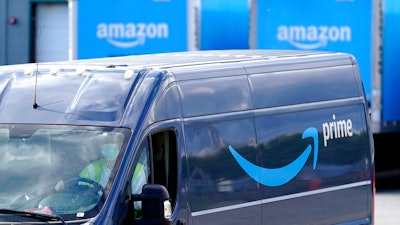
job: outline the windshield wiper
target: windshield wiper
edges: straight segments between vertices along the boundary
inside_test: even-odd
[[[66,225],[65,221],[60,216],[56,215],[47,214],[30,212],[16,210],[6,209],[1,209],[0,207],[0,214],[13,214],[19,216],[37,219],[39,220],[48,222],[49,221],[59,221],[64,225]]]

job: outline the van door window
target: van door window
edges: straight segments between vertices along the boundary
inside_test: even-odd
[[[172,131],[163,131],[165,132],[156,133],[151,136],[152,156],[152,167],[154,172],[152,177],[155,184],[160,184],[166,187],[169,193],[171,200],[172,205],[174,205],[176,196],[177,186],[177,145],[176,134]]]
[[[144,142],[140,146],[137,157],[134,164],[135,168],[133,172],[131,183],[132,194],[140,194],[144,185],[148,183],[160,184],[166,187],[170,195],[172,206],[175,202],[177,187],[177,142],[175,133],[172,131],[164,131],[150,135],[151,146],[148,142],[150,138],[146,138]],[[141,210],[140,204],[135,202],[135,211]]]
[[[149,154],[149,147],[147,139],[146,140],[141,146],[139,149],[139,156],[138,161],[135,167],[134,173],[133,173],[131,185],[133,195],[134,194],[140,194],[143,186],[144,184],[148,183],[150,171]]]

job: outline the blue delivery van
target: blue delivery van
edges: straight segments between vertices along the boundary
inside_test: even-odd
[[[180,52],[55,62],[0,66],[0,224],[78,224],[82,225],[169,224],[179,225],[228,224],[373,224],[375,191],[374,150],[366,99],[356,60],[352,55],[345,53],[281,50],[213,50],[207,51]]]

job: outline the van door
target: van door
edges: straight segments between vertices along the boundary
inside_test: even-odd
[[[202,121],[198,120],[188,121],[185,127],[185,133],[188,155],[189,177],[190,206],[194,224],[213,224],[217,225],[222,224],[261,224],[261,214],[259,185],[245,173],[235,160],[231,153],[230,149],[233,148],[240,154],[247,159],[255,163],[259,163],[259,155],[256,146],[254,121],[250,114],[246,114],[247,118],[242,114],[235,119],[227,120],[228,116],[225,117],[218,115],[210,121]]]
[[[180,129],[175,127],[159,128],[151,131],[143,140],[139,146],[130,174],[132,178],[131,182],[132,194],[140,194],[144,184],[159,184],[165,187],[168,191],[172,208],[172,214],[171,218],[174,223],[172,224],[184,224],[189,221],[185,188],[185,181],[184,176],[182,173],[182,159],[180,155],[182,151],[179,146],[183,147],[182,140],[177,137],[181,134]],[[123,224],[136,224],[135,221],[140,220],[141,211],[140,210],[140,203],[135,202],[133,206],[129,209],[127,222],[126,220]]]

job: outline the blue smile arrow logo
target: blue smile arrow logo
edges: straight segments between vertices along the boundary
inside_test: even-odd
[[[231,153],[242,168],[249,176],[258,182],[264,185],[269,186],[279,186],[284,184],[288,182],[296,176],[304,166],[313,149],[311,145],[309,144],[303,153],[299,157],[289,164],[285,166],[280,168],[276,168],[272,169],[260,167],[250,162],[241,156],[233,147],[229,145],[229,149]],[[309,138],[309,137],[313,138],[314,144],[314,154],[313,169],[315,169],[317,163],[318,153],[318,133],[317,129],[313,127],[309,127],[304,131],[302,135],[302,139]]]

